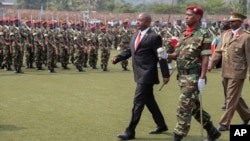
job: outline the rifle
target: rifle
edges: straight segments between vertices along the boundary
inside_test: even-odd
[[[55,50],[55,54],[58,55],[58,49],[56,45],[55,46],[52,42],[51,43],[49,39],[46,39],[46,40]]]
[[[209,28],[208,27],[208,31],[213,35],[211,36],[216,37],[215,33]]]
[[[168,31],[170,30],[166,30],[167,34],[171,36],[171,37],[175,36],[173,34]]]
[[[178,34],[181,34],[181,29],[179,27],[175,26],[174,28],[177,30]]]

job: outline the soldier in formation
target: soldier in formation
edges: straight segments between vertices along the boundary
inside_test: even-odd
[[[123,21],[122,26],[119,30],[118,37],[118,49],[121,53],[122,52],[130,47],[129,46],[130,39],[133,34],[133,32],[129,29],[128,25],[129,26],[128,20],[124,20],[126,21]],[[122,61],[121,60],[121,64],[123,71],[127,71],[128,70],[127,66],[128,68],[128,61],[127,59]]]
[[[131,36],[135,31],[136,25],[132,25],[127,18],[119,25],[114,25],[94,24],[86,25],[82,23],[75,23],[70,25],[66,22],[45,21],[23,20],[22,21],[16,18],[13,18],[7,21],[0,20],[0,62],[1,68],[8,70],[12,70],[12,66],[16,73],[22,72],[20,66],[24,66],[28,69],[36,68],[38,70],[48,69],[48,72],[55,72],[55,69],[59,63],[62,69],[68,69],[68,64],[70,63],[74,65],[77,71],[82,72],[84,67],[88,67],[88,65],[93,69],[97,69],[98,59],[100,54],[100,59],[101,67],[103,71],[107,70],[110,53],[110,49],[113,48],[122,51],[127,49]],[[174,52],[177,43],[180,35],[185,28],[185,24],[182,22],[182,18],[175,21],[169,21],[165,27],[159,20],[153,21],[152,29],[158,34],[162,36],[163,41],[163,45],[168,53]],[[122,71],[128,71],[128,60],[123,60],[121,63]],[[172,61],[168,60],[170,70]]]

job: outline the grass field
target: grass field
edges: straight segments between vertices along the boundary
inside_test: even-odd
[[[0,100],[0,141],[118,141],[116,135],[123,132],[130,119],[135,85],[132,71],[126,72],[121,71],[120,64],[115,65],[109,64],[109,71],[103,73],[101,69],[93,70],[87,67],[83,73],[76,72],[75,68],[70,64],[70,70],[66,70],[56,69],[57,73],[50,74],[45,70],[39,71],[27,69],[23,69],[24,74],[15,74],[11,71],[0,70],[1,89]],[[179,94],[179,88],[177,84],[175,72],[169,83],[159,92],[160,85],[155,85],[155,96],[164,116],[169,128],[168,132],[158,135],[149,135],[148,131],[154,129],[155,125],[147,108],[143,111],[142,117],[136,131],[136,141],[172,141],[173,137],[173,130],[176,120],[176,110]],[[217,128],[218,122],[223,112],[220,107],[224,101],[220,73],[218,69],[208,73],[208,82],[203,95],[203,106],[212,116],[212,120]],[[204,135],[201,139],[201,134],[200,125],[193,119],[192,124],[188,137],[184,138],[184,141],[199,141],[206,137],[206,130],[202,131]],[[246,80],[243,92],[243,96],[248,104],[250,100],[250,97],[247,92],[249,89],[249,82]],[[229,141],[229,132],[223,132],[219,141]],[[231,124],[239,124],[241,120],[236,112]],[[119,52],[112,50],[112,57]]]

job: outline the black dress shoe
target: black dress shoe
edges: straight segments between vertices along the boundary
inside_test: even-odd
[[[250,119],[246,119],[248,120],[243,120],[240,125],[248,125],[248,123],[250,120]]]
[[[225,125],[222,125],[222,124],[218,127],[218,131],[225,131],[229,130],[229,127]]]
[[[162,127],[158,127],[155,129],[149,132],[149,134],[159,134],[165,131],[168,131],[168,127],[166,126]]]
[[[213,126],[210,130],[209,129],[207,133],[208,133],[207,139],[203,141],[216,141],[221,135],[221,133],[214,127]]]
[[[117,137],[123,140],[130,140],[135,139],[135,136],[134,135],[130,135],[126,133],[122,134],[117,135]]]

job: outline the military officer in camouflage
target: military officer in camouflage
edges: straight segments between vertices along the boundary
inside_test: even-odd
[[[14,71],[15,73],[19,73],[23,72],[21,71],[23,56],[23,52],[22,45],[20,41],[21,40],[17,40],[19,39],[17,38],[16,39],[15,34],[17,34],[19,33],[16,33],[11,32],[10,35],[10,45],[11,45],[13,49],[13,54],[12,52],[13,58]],[[17,35],[16,35],[16,36],[19,36]]]
[[[181,94],[179,100],[179,104],[177,110],[177,121],[176,126],[174,130],[174,141],[181,141],[183,137],[187,136],[190,129],[192,115],[200,124],[201,122],[203,127],[207,132],[207,141],[214,141],[220,137],[221,133],[216,129],[212,123],[210,114],[203,110],[200,105],[199,94],[202,94],[205,84],[206,74],[208,63],[209,56],[211,53],[210,46],[211,48],[211,41],[209,35],[205,30],[201,28],[201,19],[203,15],[203,9],[198,6],[188,6],[186,10],[186,14],[185,18],[187,25],[186,30],[180,36],[180,40],[174,53],[172,54],[168,54],[166,58],[177,60],[178,80],[181,91]],[[202,118],[200,117],[202,114]]]
[[[132,34],[133,34],[132,31],[129,30],[128,25],[128,20],[124,20],[126,21],[123,21],[122,26],[123,27],[119,29],[118,40],[119,44],[118,45],[118,49],[121,53],[122,52],[127,49],[129,48],[129,44]],[[122,61],[121,60],[121,64],[123,71],[128,71],[128,67],[127,69],[128,64],[128,60],[127,59]]]
[[[157,19],[154,23],[153,28],[152,26],[152,30],[156,33],[160,35],[162,28],[160,26],[160,21],[158,20]]]
[[[179,38],[176,36],[178,36],[178,32],[177,31],[174,27],[171,22],[168,22],[167,25],[167,27],[162,30],[161,34],[163,38],[163,45],[166,49],[166,52],[169,54],[174,52],[175,48],[173,44],[173,39]],[[167,60],[168,62],[168,68],[171,69],[172,69],[172,60]]]
[[[20,32],[22,36],[24,39],[23,43],[24,49],[25,60],[26,68],[33,68],[34,58],[34,48],[32,42],[32,38],[31,29],[27,26],[23,28],[22,28]],[[27,21],[26,24],[29,22],[30,22],[32,21]]]
[[[92,66],[92,69],[97,69],[96,64],[97,66],[98,54],[99,45],[98,40],[98,36],[95,32],[95,26],[90,26],[89,29],[89,31],[87,35],[87,45],[89,49],[89,64],[91,68]]]
[[[2,30],[3,30],[3,40],[2,40],[4,44],[2,45],[4,45],[3,48],[3,61],[2,65],[4,68],[4,70],[9,71],[11,70],[12,60],[12,45],[11,47],[9,37],[10,35],[9,30],[7,26],[4,26]]]
[[[52,41],[52,36],[51,34],[45,33],[44,35],[45,41],[46,42],[44,42],[47,53],[47,63],[48,71],[49,73],[53,73],[55,72],[54,67],[55,60],[57,59],[56,57],[58,54],[58,50],[54,43]]]
[[[34,32],[33,30],[33,39],[34,51],[34,55],[36,67],[37,70],[42,70],[43,58],[42,58],[44,47],[44,43],[42,41],[41,36],[41,32],[40,34],[39,30],[35,30]]]
[[[57,36],[57,38],[56,38],[59,45],[58,47],[59,49],[59,58],[61,65],[62,69],[69,69],[67,65],[68,65],[69,57],[69,47],[67,46],[63,36],[63,33],[59,33]]]
[[[75,51],[74,54],[74,64],[78,72],[83,72],[84,70],[83,71],[84,58],[85,60],[84,55],[85,55],[84,52],[84,45],[80,44],[80,40],[78,36],[75,36],[73,40],[74,44],[73,46]]]
[[[108,61],[110,56],[110,52],[111,44],[109,42],[106,32],[106,28],[107,27],[103,26],[99,29],[101,29],[101,33],[98,35],[98,39],[99,45],[101,52],[101,68],[104,70],[102,71],[107,71]]]
[[[0,33],[0,68],[3,68],[3,64],[2,66],[4,55],[3,54],[3,50],[5,45],[5,41],[3,36],[4,34],[1,30]]]

